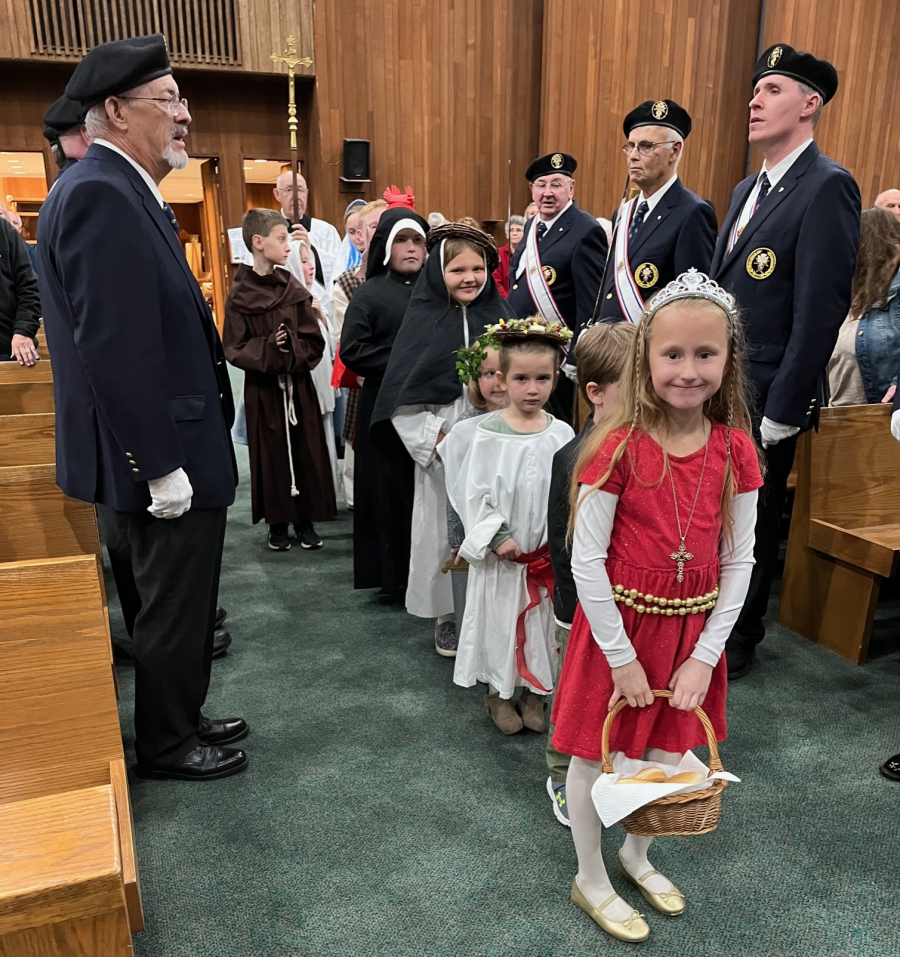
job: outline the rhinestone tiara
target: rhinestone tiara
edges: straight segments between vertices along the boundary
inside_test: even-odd
[[[649,318],[666,305],[685,298],[701,298],[709,300],[717,304],[733,319],[739,319],[739,312],[735,297],[729,293],[705,274],[692,267],[652,296],[645,307],[644,317]]]

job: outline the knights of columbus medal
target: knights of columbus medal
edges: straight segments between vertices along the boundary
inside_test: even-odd
[[[640,287],[645,289],[653,287],[657,282],[659,278],[659,273],[657,267],[650,262],[639,265],[635,272],[635,280]]]
[[[542,266],[542,272],[548,286],[553,284],[555,282],[557,275],[556,270],[550,266]]]
[[[775,67],[783,53],[783,48],[780,46],[776,46],[770,54],[767,60],[767,64],[770,69]]]
[[[774,271],[776,264],[776,257],[774,251],[768,248],[763,248],[754,249],[749,255],[746,261],[746,269],[748,274],[754,279],[761,280],[768,278]]]
[[[561,153],[555,153],[551,159],[551,166],[555,169],[559,169],[564,165],[564,159]]]
[[[664,119],[667,115],[669,110],[668,106],[662,99],[654,103],[651,109],[653,117],[658,120]]]

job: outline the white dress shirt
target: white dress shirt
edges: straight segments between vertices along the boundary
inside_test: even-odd
[[[668,181],[649,197],[646,197],[642,191],[635,209],[642,202],[646,201],[648,205],[648,211],[645,217],[645,221],[653,211],[659,202],[676,181],[678,177],[676,172]]]
[[[766,172],[770,185],[769,193],[773,190],[777,184],[786,174],[792,165],[813,141],[810,137],[783,159],[774,165],[771,169],[767,169],[765,161],[757,177],[757,180],[746,201],[739,217],[739,234],[750,220],[759,192],[762,174]]]
[[[545,234],[549,234],[551,228],[557,221],[572,205],[573,201],[570,199],[560,211],[553,217],[549,220],[543,220],[538,213],[534,218],[534,229],[537,229],[537,222],[544,222],[547,228]],[[523,249],[523,254],[520,258],[516,272],[516,280],[520,277],[525,268],[525,257]]]

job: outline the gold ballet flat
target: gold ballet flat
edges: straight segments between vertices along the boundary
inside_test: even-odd
[[[632,909],[630,917],[623,921],[615,921],[603,915],[602,911],[619,896],[615,893],[609,897],[598,907],[594,906],[586,897],[578,886],[576,878],[573,882],[571,890],[571,898],[574,904],[585,912],[607,933],[613,937],[625,942],[640,942],[649,938],[650,928],[638,911]]]
[[[639,878],[636,878],[628,872],[619,855],[617,861],[619,869],[623,877],[637,888],[649,904],[660,913],[669,916],[679,916],[685,911],[685,895],[673,885],[669,892],[655,893],[647,889],[642,882],[655,875],[664,876],[655,870],[648,871]]]

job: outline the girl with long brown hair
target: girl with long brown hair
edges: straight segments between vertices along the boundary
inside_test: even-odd
[[[567,781],[567,803],[579,863],[571,899],[605,930],[621,940],[639,941],[650,935],[647,923],[612,888],[600,854],[600,823],[590,792],[600,773],[601,730],[607,714],[623,696],[631,707],[617,716],[610,741],[610,752],[666,766],[677,765],[683,753],[706,742],[704,730],[691,711],[703,704],[719,740],[725,739],[726,668],[723,648],[746,595],[752,566],[757,490],[763,485],[758,456],[751,436],[741,352],[741,320],[732,296],[693,268],[654,296],[645,308],[613,412],[585,441],[574,470],[571,565],[579,597],[553,713],[555,747],[572,756]],[[647,858],[650,839],[628,835],[618,857],[619,869],[654,908],[669,916],[684,912],[684,896],[669,880],[653,870]],[[654,698],[652,690],[672,690],[672,701]]]

